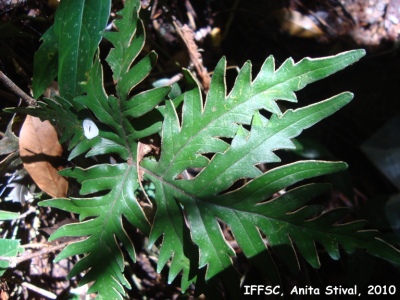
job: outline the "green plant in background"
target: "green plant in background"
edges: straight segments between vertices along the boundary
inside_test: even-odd
[[[8,239],[0,238],[0,256],[2,256],[10,259],[16,256],[24,250],[21,246],[19,240],[12,239]],[[6,211],[0,211],[0,221],[4,221],[13,220],[19,217],[19,214]],[[0,276],[2,276],[7,268],[10,266],[10,261],[2,260],[0,262]]]
[[[159,249],[157,272],[169,265],[168,283],[181,274],[181,287],[184,292],[192,284],[209,283],[215,278],[220,278],[233,297],[238,286],[231,283],[237,275],[230,271],[235,253],[220,228],[227,225],[246,257],[261,269],[275,283],[279,282],[279,273],[268,251],[273,250],[293,271],[299,268],[296,252],[317,269],[320,264],[315,244],[320,244],[333,259],[340,259],[339,245],[349,254],[358,247],[396,264],[400,263],[399,251],[381,240],[378,232],[364,229],[365,221],[341,224],[336,223],[348,212],[345,208],[321,213],[323,207],[306,204],[329,189],[329,185],[320,183],[299,185],[299,181],[343,170],[347,167],[344,162],[301,161],[273,168],[263,172],[257,165],[280,162],[279,157],[274,152],[279,149],[295,149],[291,139],[350,102],[353,96],[347,92],[308,106],[282,112],[275,101],[297,102],[295,93],[308,84],[328,76],[359,60],[364,54],[363,50],[350,51],[334,56],[317,59],[306,58],[297,63],[288,58],[277,70],[272,56],[266,59],[255,79],[251,75],[251,63],[246,63],[241,69],[231,91],[227,91],[225,80],[226,61],[222,58],[214,70],[209,91],[204,99],[198,83],[189,70],[183,70],[187,91],[173,99],[169,98],[170,87],[159,87],[138,93],[131,92],[150,73],[158,57],[153,51],[139,59],[145,40],[144,27],[139,17],[140,0],[127,0],[115,23],[116,31],[102,32],[102,36],[114,45],[106,60],[113,73],[116,95],[108,95],[104,89],[102,65],[96,51],[101,36],[95,34],[106,26],[111,1],[90,0],[86,1],[62,0],[57,12],[55,24],[43,36],[44,42],[35,57],[34,94],[37,99],[57,73],[61,96],[38,101],[38,106],[11,110],[23,112],[48,120],[61,131],[61,143],[67,143],[70,151],[69,160],[82,161],[80,156],[114,155],[117,163],[95,163],[88,167],[79,166],[61,171],[62,175],[75,179],[81,184],[80,197],[46,200],[39,204],[78,214],[81,222],[63,226],[51,236],[51,240],[67,236],[86,237],[69,245],[57,256],[56,261],[75,255],[84,255],[69,273],[70,277],[86,271],[81,283],[95,282],[88,292],[96,292],[101,299],[121,299],[129,285],[123,274],[124,262],[121,246],[135,262],[135,248],[123,225],[124,218],[149,238],[149,247],[156,245]],[[156,192],[146,205],[147,214],[136,192],[143,186],[142,182],[151,182]],[[161,139],[161,147],[153,142],[158,135]],[[197,174],[189,175],[193,168],[202,170]],[[275,195],[285,189],[281,196]]]

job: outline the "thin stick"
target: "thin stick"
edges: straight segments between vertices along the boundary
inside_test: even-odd
[[[27,282],[22,282],[21,285],[49,299],[57,299],[57,295],[51,292],[45,290]]]
[[[82,240],[85,238],[79,237],[67,242],[62,243],[57,245],[49,245],[45,247],[38,251],[31,253],[24,252],[21,256],[15,257],[8,257],[0,256],[0,261],[8,261],[9,263],[9,268],[14,268],[20,263],[24,261],[29,260],[33,258],[43,256],[50,253],[63,249],[66,246],[74,242],[77,242]],[[24,244],[23,247],[25,246]]]
[[[30,106],[36,106],[37,104],[36,100],[31,97],[28,95],[22,90],[12,81],[1,71],[0,72],[0,81],[15,94],[21,98]]]

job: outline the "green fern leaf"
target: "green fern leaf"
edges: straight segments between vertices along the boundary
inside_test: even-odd
[[[261,239],[261,233],[266,235],[271,248],[279,245],[278,252],[291,267],[297,266],[297,258],[290,251],[294,242],[308,262],[315,267],[319,266],[314,241],[320,242],[334,258],[338,257],[338,249],[331,242],[340,243],[344,248],[353,246],[352,239],[359,240],[358,246],[370,250],[385,249],[387,257],[399,263],[397,251],[372,235],[361,232],[359,227],[346,226],[338,227],[333,226],[342,214],[331,214],[337,217],[318,231],[310,220],[321,208],[311,206],[301,209],[308,201],[326,188],[317,185],[307,186],[291,191],[271,202],[263,203],[268,197],[257,198],[252,194],[258,192],[258,188],[249,189],[260,180],[265,184],[271,182],[271,171],[264,174],[254,166],[261,163],[276,162],[280,160],[273,152],[278,149],[294,149],[291,140],[307,128],[336,111],[352,99],[351,93],[344,93],[313,105],[294,110],[288,110],[282,116],[274,102],[279,99],[295,100],[294,91],[357,60],[363,55],[363,51],[352,51],[333,57],[318,60],[306,59],[294,65],[290,59],[274,72],[271,68],[271,58],[267,59],[257,78],[252,82],[250,77],[251,69],[246,64],[239,74],[234,87],[227,97],[223,82],[225,66],[223,61],[217,66],[206,101],[203,108],[200,91],[194,80],[187,76],[194,87],[185,93],[181,124],[173,105],[167,102],[162,133],[163,150],[159,161],[145,160],[142,165],[146,172],[146,177],[163,191],[162,196],[155,199],[157,207],[163,207],[163,213],[156,214],[150,240],[152,244],[163,234],[162,248],[176,241],[176,232],[168,227],[164,215],[178,214],[175,201],[179,203],[188,224],[192,239],[200,250],[199,267],[208,266],[206,279],[212,278],[230,266],[234,252],[222,235],[219,222],[227,224],[248,257],[253,257],[265,250],[265,245]],[[242,190],[229,194],[220,194],[240,178],[256,178],[243,187],[248,192],[239,199],[233,197]],[[177,176],[188,169],[201,167],[205,168],[192,180],[177,180]],[[324,171],[309,170],[310,165],[305,164],[305,170],[316,176],[338,171],[336,164],[326,162]],[[183,250],[175,250],[173,255],[168,251],[159,253],[163,262],[169,254],[173,262],[184,259]],[[258,113],[259,108],[274,112],[269,121]],[[246,131],[240,124],[249,124],[253,117],[251,132]],[[234,137],[229,145],[219,137]],[[210,161],[203,153],[216,153]],[[323,222],[328,216],[324,215],[313,222]],[[189,269],[184,263],[180,265],[184,273]],[[292,180],[287,180],[282,188],[293,184]],[[279,190],[263,190],[270,195]],[[371,247],[362,240],[368,236]],[[275,211],[267,208],[277,203]],[[288,206],[290,201],[295,205],[292,209]],[[264,85],[257,79],[262,77]],[[375,255],[380,251],[373,251]]]
[[[113,77],[117,84],[117,92],[122,101],[126,100],[129,93],[135,86],[145,78],[155,62],[156,56],[152,51],[148,56],[132,67],[131,64],[137,58],[145,43],[145,37],[144,28],[142,22],[139,18],[138,13],[140,9],[140,3],[137,1],[129,1],[125,4],[125,8],[117,14],[122,18],[114,22],[119,31],[115,32],[103,32],[104,37],[108,39],[113,44],[115,48],[111,50],[106,60],[109,64],[113,72]]]
[[[85,254],[84,258],[79,261],[71,272],[70,277],[89,269],[81,283],[95,281],[89,292],[97,292],[100,298],[109,299],[121,299],[124,294],[124,286],[130,288],[129,284],[123,275],[123,258],[119,244],[120,242],[135,262],[135,251],[131,239],[122,226],[123,217],[144,234],[149,234],[150,225],[134,192],[139,189],[138,171],[136,165],[139,138],[161,131],[161,122],[150,123],[144,131],[136,130],[133,124],[137,118],[144,117],[154,109],[169,93],[171,87],[161,87],[146,91],[129,98],[130,88],[126,87],[139,83],[146,77],[154,65],[157,56],[152,52],[136,64],[132,65],[144,44],[144,37],[134,35],[136,26],[140,27],[139,32],[143,32],[143,26],[138,16],[140,2],[130,1],[121,13],[123,19],[115,21],[119,32],[104,33],[116,47],[110,52],[109,61],[116,60],[116,64],[111,66],[120,85],[117,89],[117,97],[106,94],[103,85],[103,73],[99,58],[95,59],[93,66],[87,74],[87,80],[81,87],[85,94],[74,98],[69,107],[67,101],[54,104],[50,101],[38,108],[29,108],[30,110],[56,114],[61,111],[71,110],[79,123],[79,135],[71,147],[70,160],[84,153],[86,157],[110,153],[117,154],[126,162],[112,165],[102,164],[86,169],[78,168],[61,171],[62,175],[74,178],[82,185],[81,194],[87,198],[55,199],[41,202],[40,205],[47,205],[79,214],[81,222],[62,227],[52,235],[51,239],[66,236],[86,237],[86,238],[65,248],[56,259],[60,260],[73,255]],[[83,122],[87,120],[98,129],[98,134],[90,137],[84,133]],[[65,120],[58,119],[59,123],[66,124]]]
[[[351,94],[345,94],[296,111],[289,111],[280,117],[273,116],[269,121],[254,111],[264,109],[279,113],[275,104],[276,96],[294,101],[293,91],[309,82],[315,80],[311,74],[321,77],[340,67],[337,62],[350,62],[359,58],[363,53],[352,52],[328,59],[329,64],[324,60],[322,66],[308,59],[294,66],[290,61],[282,66],[275,74],[271,67],[272,58],[268,59],[255,81],[251,83],[249,63],[242,69],[230,94],[227,97],[224,82],[225,63],[223,60],[216,68],[207,100],[203,108],[199,87],[187,72],[187,77],[193,88],[185,93],[182,123],[181,125],[173,105],[167,102],[162,137],[163,150],[159,162],[147,160],[142,163],[147,172],[147,178],[156,184],[161,181],[164,196],[156,199],[157,207],[163,207],[164,211],[156,214],[150,241],[154,243],[163,233],[163,245],[169,245],[177,238],[174,230],[166,230],[165,215],[176,215],[176,209],[168,210],[168,199],[176,199],[182,206],[187,217],[193,241],[200,247],[200,268],[208,264],[207,279],[212,277],[231,265],[231,257],[234,253],[221,234],[215,214],[204,213],[215,204],[206,205],[209,198],[214,197],[234,183],[237,179],[245,177],[252,178],[259,176],[262,172],[253,166],[260,163],[276,162],[277,158],[272,151],[276,149],[293,148],[290,139],[298,135],[301,131],[334,112],[351,100]],[[194,180],[175,180],[186,168],[206,167]],[[277,81],[279,86],[276,92],[274,85],[263,87],[257,80],[262,77],[265,82]],[[237,123],[249,124],[254,114],[254,118],[251,135]],[[236,133],[230,146],[218,137],[231,137]],[[182,251],[174,251],[173,260],[183,259]],[[210,162],[202,153],[217,153]],[[289,65],[293,66],[295,75],[289,76]],[[297,70],[298,66],[302,66],[302,73]],[[160,258],[166,259],[161,251]],[[271,79],[265,74],[273,74]],[[315,69],[325,71],[317,73]],[[164,230],[153,230],[158,227]]]
[[[85,82],[79,88],[85,93],[70,101],[60,97],[53,100],[44,99],[39,108],[31,108],[39,116],[48,111],[56,123],[62,124],[68,138],[72,138],[70,160],[83,154],[87,157],[106,154],[118,155],[121,163],[96,165],[86,169],[79,167],[62,171],[63,175],[76,179],[81,185],[80,198],[46,200],[39,204],[79,214],[81,222],[60,227],[50,239],[66,236],[82,237],[80,241],[69,245],[58,255],[57,260],[76,255],[84,255],[71,272],[70,277],[85,271],[82,283],[94,282],[89,292],[97,292],[100,299],[121,299],[129,285],[123,274],[124,262],[121,247],[126,250],[131,259],[135,261],[135,250],[131,240],[122,223],[124,218],[149,238],[150,246],[157,245],[160,249],[157,272],[169,265],[169,284],[181,274],[181,286],[184,291],[192,284],[219,277],[225,282],[234,281],[235,274],[223,271],[230,270],[235,253],[222,233],[221,224],[226,224],[246,256],[257,265],[275,282],[279,282],[279,273],[268,251],[272,249],[293,269],[299,269],[295,248],[314,267],[320,266],[315,243],[319,243],[334,260],[340,258],[339,245],[350,253],[356,248],[363,248],[375,255],[400,264],[399,252],[380,239],[377,232],[363,230],[365,222],[337,225],[347,210],[339,209],[321,214],[322,207],[306,204],[329,188],[326,184],[297,185],[303,180],[344,170],[347,164],[339,162],[303,161],[274,168],[264,173],[256,165],[279,162],[277,150],[296,148],[291,140],[306,129],[332,114],[352,100],[352,94],[346,92],[312,105],[282,112],[277,104],[278,99],[296,103],[296,92],[310,83],[328,76],[359,60],[364,54],[363,50],[351,51],[329,57],[317,59],[306,58],[297,63],[288,58],[277,70],[272,56],[266,60],[256,78],[252,80],[251,63],[245,63],[232,89],[228,94],[225,82],[226,62],[223,58],[216,67],[206,99],[202,96],[199,86],[188,70],[184,72],[188,90],[176,99],[168,100],[169,87],[160,87],[131,96],[132,89],[143,81],[153,67],[157,56],[152,52],[139,59],[145,41],[144,28],[139,16],[140,1],[134,0],[126,2],[115,23],[118,31],[102,33],[114,46],[106,60],[110,65],[116,85],[116,95],[107,95],[103,86],[103,72],[100,60],[96,57]],[[148,220],[135,194],[139,190],[142,177],[154,184],[156,193],[153,201],[154,219]],[[161,133],[161,154],[158,160],[153,157],[139,157],[140,139]],[[82,126],[86,120],[96,128],[95,134],[87,134]],[[70,130],[65,119],[59,119],[63,111],[77,128]],[[192,179],[185,176],[192,168],[202,168]],[[236,189],[231,188],[243,179],[247,179]],[[274,195],[284,189],[284,193],[278,197]],[[296,183],[296,188],[288,189]]]
[[[342,54],[322,60],[305,59],[295,65],[289,58],[278,70],[274,71],[274,59],[271,57],[266,60],[259,74],[252,83],[251,78],[251,66],[248,62],[242,69],[231,92],[226,96],[225,75],[225,59],[221,60],[215,70],[205,105],[203,109],[200,89],[188,73],[186,77],[192,88],[185,93],[182,128],[180,127],[176,113],[170,112],[171,116],[175,116],[172,120],[166,119],[164,128],[171,128],[171,136],[164,130],[164,146],[171,150],[172,155],[165,159],[161,159],[159,167],[164,168],[173,173],[165,173],[164,176],[173,178],[185,170],[181,168],[169,168],[167,165],[181,166],[190,159],[191,163],[188,167],[204,167],[209,161],[199,153],[211,153],[222,152],[228,149],[229,144],[215,137],[225,137],[232,138],[236,133],[240,124],[250,124],[252,117],[257,110],[264,109],[273,113],[282,114],[275,100],[297,101],[294,92],[302,88],[308,83],[327,76],[343,68],[349,64],[357,60],[364,54],[361,50]],[[179,133],[180,139],[170,138]],[[190,152],[184,150],[186,146],[191,148]],[[171,148],[181,149],[176,152]],[[164,166],[164,161],[169,164]],[[292,65],[292,70],[288,68]]]
[[[81,223],[63,226],[51,236],[51,240],[64,236],[89,237],[81,241],[68,245],[57,257],[57,261],[70,256],[87,253],[87,255],[76,264],[69,275],[71,277],[90,268],[90,270],[83,279],[82,284],[93,281],[97,282],[91,286],[90,292],[98,292],[101,297],[111,299],[122,299],[120,294],[124,295],[124,290],[122,286],[131,287],[123,276],[124,262],[120,247],[118,245],[117,241],[121,242],[133,261],[136,260],[134,247],[131,240],[122,225],[122,215],[145,234],[149,232],[149,224],[143,211],[134,195],[134,191],[138,188],[137,175],[136,169],[126,163],[116,165],[98,165],[86,170],[77,168],[73,170],[66,170],[62,172],[63,175],[76,178],[82,185],[81,194],[90,194],[100,192],[106,192],[105,196],[100,196],[83,199],[59,199],[44,201],[39,205],[49,205],[63,210],[80,214]]]

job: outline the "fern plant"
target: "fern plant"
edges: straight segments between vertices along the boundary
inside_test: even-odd
[[[214,278],[220,278],[233,297],[239,285],[232,286],[231,281],[238,280],[234,272],[229,272],[235,252],[222,233],[221,226],[227,226],[246,257],[260,268],[275,283],[279,282],[279,273],[270,254],[271,249],[292,269],[299,269],[297,254],[301,255],[311,266],[318,268],[320,264],[315,243],[320,244],[333,260],[340,259],[339,246],[351,254],[357,247],[396,264],[400,263],[399,251],[381,239],[378,232],[364,229],[366,221],[337,224],[348,211],[344,208],[323,212],[320,206],[306,204],[328,190],[330,185],[319,183],[300,185],[303,180],[343,170],[348,166],[344,162],[301,161],[276,167],[263,172],[257,165],[280,162],[275,150],[296,148],[291,140],[306,129],[332,114],[351,101],[353,95],[347,92],[308,106],[282,112],[276,101],[297,102],[296,92],[308,84],[328,76],[359,60],[364,54],[363,50],[348,51],[334,56],[316,59],[306,58],[296,63],[289,58],[277,70],[272,55],[266,59],[256,78],[252,79],[252,67],[250,61],[242,67],[232,88],[228,93],[225,81],[226,60],[222,58],[215,68],[208,93],[204,99],[198,83],[189,70],[183,70],[187,90],[176,99],[168,99],[170,87],[159,87],[132,95],[132,91],[149,73],[157,62],[154,51],[139,59],[145,40],[144,27],[139,17],[140,0],[127,0],[115,23],[116,31],[101,33],[113,46],[106,60],[112,70],[116,94],[109,96],[104,90],[102,64],[96,54],[92,65],[87,65],[86,79],[82,82],[82,76],[68,75],[64,63],[72,57],[59,45],[51,53],[63,52],[56,63],[43,53],[51,51],[43,45],[37,56],[48,60],[53,75],[34,79],[36,97],[57,72],[63,87],[58,98],[38,100],[38,106],[11,110],[20,111],[49,120],[62,132],[61,142],[67,142],[70,150],[69,160],[100,155],[118,156],[117,163],[101,163],[86,167],[79,166],[61,171],[61,175],[73,178],[81,184],[80,197],[45,200],[39,204],[78,214],[81,222],[62,226],[51,236],[51,240],[66,236],[83,237],[80,241],[68,245],[57,257],[57,261],[76,255],[83,256],[70,272],[70,277],[86,271],[81,284],[92,282],[89,292],[97,292],[100,299],[122,299],[130,285],[124,276],[124,259],[121,246],[135,262],[135,250],[129,232],[125,231],[123,221],[127,220],[144,235],[149,237],[149,247],[159,246],[157,271],[161,272],[168,264],[168,283],[180,275],[182,292],[192,284],[208,283]],[[151,182],[155,187],[155,194],[147,205],[152,211],[146,214],[137,194],[144,182]],[[87,61],[92,60],[93,52],[78,52]],[[47,40],[58,39],[56,31],[46,35]],[[155,136],[161,137],[161,147],[152,142]],[[68,14],[58,12],[61,24]],[[187,176],[193,168],[201,170],[198,174]],[[66,7],[74,0],[64,0],[60,3]],[[99,6],[109,5],[109,1],[98,1]],[[285,189],[281,196],[275,195]]]

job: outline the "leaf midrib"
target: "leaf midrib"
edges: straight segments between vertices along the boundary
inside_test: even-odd
[[[124,189],[123,188],[125,184],[125,183],[128,179],[128,174],[130,173],[132,166],[128,164],[126,169],[123,175],[122,174],[123,179],[120,184],[123,187],[119,189],[114,198],[114,199],[110,205],[110,208],[106,214],[104,218],[105,220],[102,227],[101,233],[99,234],[99,238],[100,244],[103,244],[108,245],[108,243],[103,241],[103,237],[104,235],[108,235],[108,223],[111,218],[111,223],[112,221],[112,216],[116,215],[120,216],[123,214],[121,213],[116,214],[114,211],[114,208],[120,198],[119,196],[123,193]]]

